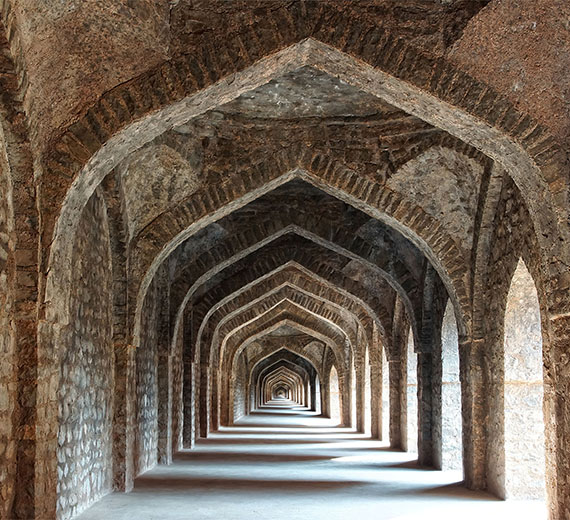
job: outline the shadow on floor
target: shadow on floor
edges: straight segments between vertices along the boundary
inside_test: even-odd
[[[286,480],[261,478],[257,479],[233,478],[216,478],[197,476],[191,476],[162,478],[158,476],[146,477],[139,477],[136,483],[135,490],[156,490],[165,489],[170,492],[183,491],[203,492],[223,489],[227,491],[240,491],[246,489],[250,492],[273,492],[277,490],[289,492],[303,492],[310,493],[332,491],[353,486],[359,486],[366,483],[362,481],[340,480]]]
[[[485,493],[467,490],[458,480],[462,477],[458,472],[443,472],[418,466],[413,454],[400,452],[349,428],[334,427],[333,421],[311,412],[280,408],[278,410],[264,409],[240,420],[235,426],[224,428],[197,442],[195,448],[177,453],[172,465],[155,467],[137,478],[132,493],[114,493],[104,498],[78,518],[82,520],[181,520],[189,518],[200,520],[344,520],[354,518],[358,520],[456,520],[516,518],[520,520],[544,520],[546,516],[542,509],[533,505],[516,508]]]

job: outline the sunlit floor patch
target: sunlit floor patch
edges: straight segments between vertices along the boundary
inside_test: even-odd
[[[128,494],[115,493],[104,498],[79,517],[83,520],[206,519],[345,520],[349,518],[383,520],[455,520],[516,518],[523,520],[542,520],[546,518],[545,505],[539,502],[502,502],[484,493],[470,491],[461,486],[459,472],[443,472],[418,468],[411,455],[390,450],[385,443],[369,439],[347,428],[338,428],[329,420],[306,411],[285,411],[281,405],[280,409],[265,408],[199,442],[194,450],[179,452],[171,466],[159,466],[137,478],[134,490]]]

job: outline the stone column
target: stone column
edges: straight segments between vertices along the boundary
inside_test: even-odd
[[[199,366],[200,371],[198,401],[199,399],[198,409],[199,407],[199,438],[207,438],[209,420],[210,397],[209,395],[209,382],[208,365],[201,362]]]
[[[324,417],[330,418],[331,411],[330,394],[330,378],[326,375],[321,382],[321,388],[320,386],[321,396],[321,412]]]
[[[158,384],[159,382],[158,394],[158,464],[170,464],[172,461],[172,453],[171,449],[172,443],[172,388],[171,384],[172,380],[172,360],[169,354],[169,345],[159,344],[158,367]]]
[[[172,460],[172,368],[171,345],[170,308],[170,282],[168,274],[161,272],[161,282],[159,292],[159,296],[162,302],[158,312],[157,337],[157,345],[158,363],[157,370],[158,392],[157,398],[158,402],[157,419],[158,427],[157,459],[159,464],[170,464]]]
[[[352,391],[350,374],[346,375],[347,374],[339,375],[338,377],[339,381],[339,388],[341,412],[341,425],[347,427],[352,427]]]
[[[459,347],[460,359],[460,375],[462,396],[463,438],[463,455],[464,475],[466,486],[471,489],[485,489],[486,485],[486,401],[483,356],[483,340],[471,341],[460,339]]]
[[[421,466],[433,466],[433,451],[434,447],[433,438],[434,419],[433,414],[433,354],[430,352],[418,352],[418,461]]]
[[[183,364],[184,368],[183,383],[183,394],[182,398],[183,404],[183,448],[190,449],[194,446],[195,428],[195,409],[194,405],[195,389],[195,363],[193,363],[191,353],[185,341],[183,348],[184,355]]]
[[[311,408],[309,408],[313,411],[317,411],[317,401],[316,403],[317,398],[316,377],[311,383],[309,380],[308,384],[310,385],[310,394]]]
[[[356,411],[356,432],[363,433],[365,429],[365,415],[364,411],[365,401],[365,373],[364,358],[358,358],[356,362],[355,372],[356,376],[356,397],[355,401]]]
[[[442,426],[442,395],[443,389],[442,366],[443,361],[442,352],[441,335],[438,334],[437,340],[433,343],[432,363],[431,386],[431,415],[432,453],[432,465],[435,469],[442,470],[442,451],[443,447]]]
[[[390,396],[390,426],[389,430],[390,442],[390,448],[397,449],[407,450],[407,409],[406,366],[402,359],[394,358],[388,360],[389,366]]]
[[[551,335],[552,341],[549,346],[547,359],[549,360],[544,380],[546,440],[546,459],[547,463],[546,484],[551,519],[570,519],[570,453],[568,449],[570,445],[570,415],[569,411],[570,389],[570,312],[551,317]]]
[[[182,356],[182,338],[180,332],[173,346],[171,367],[172,373],[172,440],[171,449],[173,454],[180,450],[182,446],[182,427],[184,422],[183,417],[184,410],[183,393],[183,382],[184,370]]]
[[[371,365],[370,369],[371,387],[371,437],[375,439],[382,439],[382,405],[383,399],[382,376],[382,366],[380,362],[374,361]]]
[[[210,406],[210,430],[215,431],[219,429],[220,425],[220,405],[218,392],[219,384],[218,377],[219,379],[219,374],[218,369],[214,368],[211,372],[212,379],[211,383]]]
[[[115,384],[113,430],[113,486],[115,491],[129,492],[133,487],[134,477],[134,429],[135,395],[135,348],[118,342],[115,346]]]

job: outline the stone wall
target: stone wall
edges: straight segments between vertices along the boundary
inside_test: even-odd
[[[389,364],[386,355],[386,350],[383,346],[382,351],[382,427],[382,441],[389,442],[390,433],[390,383]]]
[[[184,412],[183,389],[184,370],[183,357],[183,346],[182,342],[183,334],[183,326],[178,329],[178,335],[174,340],[172,356],[172,449],[173,454],[183,448],[183,430]]]
[[[14,229],[10,172],[2,140],[0,148],[0,360],[0,427],[0,518],[6,518],[10,510],[13,498],[16,466],[16,448],[15,444],[13,419],[16,403],[16,376],[15,335],[11,320],[13,293],[14,265],[13,250],[14,250],[13,235]]]
[[[418,389],[417,366],[417,355],[414,349],[414,343],[413,334],[410,328],[408,333],[407,354],[407,444],[407,451],[411,453],[417,453],[418,447]]]
[[[246,389],[248,373],[247,372],[247,362],[245,356],[243,354],[238,357],[235,376],[234,385],[233,421],[236,421],[246,413],[247,399],[248,398]]]
[[[284,18],[291,17],[295,24],[315,23],[321,16],[321,9],[336,8],[345,11],[350,18],[363,15],[375,24],[405,37],[428,52],[441,55],[446,48],[458,38],[468,21],[489,0],[472,0],[444,4],[410,0],[408,8],[402,9],[392,0],[386,0],[360,6],[347,0],[292,2],[285,0],[254,0],[228,2],[224,0],[155,2],[151,0],[111,2],[105,1],[89,7],[79,0],[50,4],[37,0],[8,0],[18,24],[22,60],[27,68],[30,110],[36,124],[39,136],[47,140],[51,129],[60,127],[83,113],[103,92],[140,74],[173,55],[188,52],[205,37],[212,43],[237,31],[243,32],[248,25],[267,16],[268,11],[280,10]],[[59,56],[74,48],[74,59],[60,61]],[[81,39],[77,34],[77,27],[82,27]]]
[[[448,301],[443,318],[441,338],[442,347],[441,351],[442,373],[441,401],[442,409],[441,415],[442,421],[442,469],[462,470],[462,424],[460,411],[461,407],[461,390],[459,368],[459,356],[458,333],[454,310],[451,301]]]
[[[474,339],[485,344],[485,388],[490,393],[480,420],[465,423],[490,435],[476,456],[486,458],[491,490],[505,492],[503,409],[512,407],[502,393],[509,366],[503,355],[503,318],[515,263],[522,255],[537,283],[539,300],[544,301],[536,259],[550,254],[552,272],[561,269],[560,283],[552,286],[560,359],[546,356],[557,384],[556,423],[549,428],[557,437],[558,492],[567,500],[564,482],[569,477],[564,409],[566,364],[568,278],[557,263],[568,266],[568,249],[552,247],[565,239],[553,229],[557,216],[567,226],[567,163],[554,157],[558,145],[532,119],[542,120],[564,140],[568,133],[567,92],[569,9],[564,0],[494,1],[471,22],[450,57],[486,83],[479,84],[440,61],[429,61],[407,43],[441,57],[487,0],[444,2],[378,0],[374,2],[258,0],[178,0],[167,2],[102,0],[92,7],[81,1],[6,0],[3,4],[10,49],[17,62],[17,75],[2,59],[0,84],[8,79],[26,108],[13,119],[21,135],[31,130],[35,170],[14,178],[14,201],[19,204],[17,258],[33,264],[16,294],[10,294],[10,196],[4,163],[0,167],[0,441],[0,499],[10,508],[10,476],[15,458],[9,439],[17,416],[20,502],[30,501],[27,517],[41,516],[45,503],[55,504],[55,458],[50,447],[58,431],[53,393],[59,390],[58,515],[69,516],[109,489],[112,368],[111,273],[104,205],[96,194],[75,227],[92,187],[127,150],[138,150],[123,162],[123,216],[131,231],[133,272],[125,307],[134,309],[138,283],[155,254],[166,252],[175,220],[184,228],[235,197],[254,193],[274,169],[293,165],[278,154],[321,153],[363,174],[361,179],[319,159],[302,162],[334,192],[343,191],[380,210],[390,221],[432,240],[429,259],[439,258],[440,273],[447,270],[465,314],[469,314],[472,267],[471,243],[477,244],[489,160],[442,129],[458,134],[506,165],[525,191],[540,228],[541,249],[533,242],[529,215],[514,184],[506,180],[495,222],[483,223],[493,233],[484,283],[474,290],[484,292],[485,310],[476,320],[486,322],[485,334]],[[320,68],[305,67],[270,81],[272,57],[255,69],[264,85],[230,102],[232,88],[202,100],[226,103],[184,125],[172,103],[259,59],[311,34],[351,55],[394,75],[394,102],[422,116],[412,117],[372,96],[371,82],[364,93],[335,76],[351,73],[350,64],[335,63],[329,76]],[[157,370],[160,322],[162,294],[152,285],[144,303],[140,344],[135,345],[136,368],[126,387],[137,387],[134,400],[117,391],[128,403],[125,414],[134,414],[137,473],[155,465],[163,383]],[[300,240],[282,241],[257,258],[252,273],[266,260],[290,260],[287,244],[331,260],[331,279],[360,291],[380,284],[364,275],[356,288],[357,262],[346,265],[342,254],[324,253]],[[411,404],[430,376],[422,377],[425,351],[406,381],[405,340],[399,353],[390,357],[397,405]],[[384,249],[366,250],[378,227],[374,221],[357,230],[337,225],[354,243],[352,254],[368,258]],[[24,340],[18,327],[18,391],[14,386],[15,348],[9,313],[11,299],[30,317]],[[53,347],[62,347],[61,386],[49,384],[53,374],[46,361]],[[209,387],[205,369],[201,381],[187,372],[186,405],[189,409],[199,387]],[[222,293],[225,273],[203,285],[205,305]],[[558,208],[548,199],[541,208],[535,181],[548,183]],[[174,353],[173,394],[180,396],[181,357]],[[217,187],[177,209],[172,207],[204,185]],[[435,416],[429,394],[420,410],[422,439],[427,415]],[[408,105],[407,84],[431,92]],[[417,407],[399,411],[393,423],[417,419]],[[22,220],[40,227],[40,241],[19,229]],[[343,400],[357,381],[341,370]],[[16,193],[24,187],[40,199],[24,206]],[[249,71],[228,79],[231,84],[258,79]],[[77,173],[98,151],[103,150],[69,191]],[[403,290],[417,296],[413,268]],[[384,187],[409,195],[419,207],[412,207]],[[325,46],[304,43],[302,47],[335,57]],[[221,34],[229,45],[218,52],[210,46]],[[245,261],[233,268],[236,280],[247,275]],[[455,366],[444,377],[444,384],[454,385]],[[487,84],[510,97],[515,107],[500,98]],[[166,128],[170,129],[148,146],[143,142]],[[38,336],[64,341],[33,343]],[[22,411],[13,415],[17,391]],[[172,208],[172,220],[159,217]],[[515,112],[519,105],[533,117]],[[70,246],[78,233],[74,256]],[[248,370],[240,364],[238,379]],[[127,340],[130,330],[117,331]],[[207,431],[206,413],[200,426]],[[64,128],[78,121],[63,137]],[[185,59],[170,59],[181,52]]]
[[[330,417],[336,421],[341,421],[341,410],[340,391],[340,387],[339,382],[338,373],[335,367],[333,366],[330,372],[329,380],[330,390]]]
[[[505,314],[504,343],[505,368],[504,379],[505,490],[507,498],[528,499],[545,499],[545,457],[543,405],[542,342],[540,309],[534,281],[521,259],[513,276],[508,296]]]
[[[504,320],[508,295],[512,278],[520,258],[524,260],[529,269],[540,292],[540,276],[538,266],[538,256],[532,252],[539,250],[534,238],[534,231],[530,225],[531,221],[519,191],[511,179],[504,177],[495,218],[490,247],[490,255],[487,266],[487,276],[486,311],[488,316],[499,317],[485,320],[486,348],[485,352],[487,385],[486,390],[488,414],[486,456],[487,474],[487,486],[490,491],[498,496],[506,496],[505,465],[505,447],[504,414],[506,404],[504,397],[505,369],[504,344]]]
[[[387,182],[388,186],[408,196],[428,213],[436,218],[440,218],[450,234],[460,242],[470,248],[473,235],[473,226],[478,200],[478,188],[480,184],[483,172],[483,166],[474,160],[445,148],[434,147],[406,163]]]
[[[77,232],[72,273],[73,290],[70,305],[72,320],[68,344],[62,353],[60,387],[58,393],[59,405],[58,462],[58,491],[57,514],[59,519],[72,518],[91,503],[110,491],[112,487],[112,424],[113,390],[112,307],[112,277],[108,223],[105,206],[101,197],[96,193],[85,208]]]
[[[158,341],[160,302],[160,291],[155,281],[149,288],[143,306],[141,326],[141,339],[136,351],[136,416],[135,439],[135,473],[139,474],[153,467],[157,462],[158,432]]]

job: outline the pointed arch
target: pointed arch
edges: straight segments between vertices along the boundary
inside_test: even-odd
[[[540,307],[535,283],[523,260],[519,260],[513,275],[507,298],[504,322],[504,435],[505,469],[504,496],[508,498],[529,499],[545,499],[545,426],[543,410],[544,393],[543,386],[543,360],[541,318]]]

